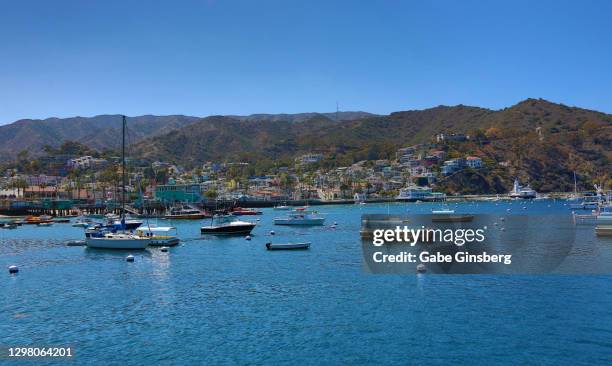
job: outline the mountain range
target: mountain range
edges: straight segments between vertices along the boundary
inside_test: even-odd
[[[541,99],[527,99],[510,107],[498,110],[461,105],[395,112],[388,115],[377,115],[364,112],[279,114],[259,114],[247,116],[211,116],[203,118],[178,115],[129,117],[128,121],[132,154],[141,158],[174,162],[189,167],[194,167],[205,161],[288,161],[303,153],[322,153],[340,166],[364,159],[392,158],[397,148],[413,144],[431,142],[436,134],[463,133],[479,136],[478,141],[452,147],[456,154],[475,154],[484,158],[496,167],[498,163],[510,164],[506,172],[542,183],[553,179],[559,183],[556,189],[570,184],[572,171],[598,178],[608,179],[612,157],[612,115],[590,110],[554,103]],[[40,152],[44,145],[56,146],[67,140],[75,140],[96,149],[117,149],[120,136],[120,115],[103,115],[90,118],[80,117],[62,119],[22,120],[0,127],[0,155],[6,160],[14,159],[20,150],[28,149],[33,156]]]

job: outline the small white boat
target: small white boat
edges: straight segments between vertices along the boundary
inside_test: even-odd
[[[180,241],[177,234],[175,227],[165,227],[149,226],[145,224],[140,227],[136,230],[136,235],[152,239],[149,245],[154,246],[171,246],[178,245]]]
[[[51,222],[41,222],[36,225],[38,226],[51,226],[54,224]]]
[[[274,206],[273,210],[290,210],[291,208],[290,206],[284,205],[277,205],[279,206]]]
[[[86,238],[86,245],[92,248],[115,249],[145,249],[151,242],[151,238],[143,237],[137,235],[126,233],[108,233],[101,237],[90,237]]]
[[[266,246],[267,250],[300,250],[309,249],[311,243],[309,242],[297,243],[280,243],[274,244],[270,242],[265,244],[267,245]]]
[[[442,209],[436,210],[432,210],[432,214],[437,215],[454,214],[455,212],[454,210],[446,208]]]
[[[311,226],[319,226],[324,225],[325,218],[314,213],[309,212],[305,211],[300,211],[293,213],[289,214],[285,217],[278,217],[274,219],[274,225],[288,225]]]
[[[88,227],[91,223],[91,220],[81,219],[83,220],[78,220],[73,223],[72,226],[75,227],[80,227],[84,228]]]

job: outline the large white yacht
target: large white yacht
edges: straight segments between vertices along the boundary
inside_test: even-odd
[[[416,201],[444,201],[446,198],[446,194],[438,192],[433,192],[431,187],[425,186],[419,186],[415,184],[411,184],[404,188],[400,189],[398,196],[396,196],[396,200],[401,201],[415,202]]]

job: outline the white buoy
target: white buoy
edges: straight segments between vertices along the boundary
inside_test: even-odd
[[[425,273],[427,270],[426,266],[422,263],[417,265],[416,269],[418,273]]]
[[[15,274],[19,272],[19,268],[15,265],[12,265],[8,267],[9,273],[11,274]]]
[[[336,226],[337,226],[337,222],[334,222],[333,225]]]
[[[252,240],[251,239],[251,236],[248,235],[244,238],[248,241]]]
[[[499,219],[501,220],[499,221],[505,221],[505,218],[503,217]]]
[[[275,235],[275,231],[273,230],[271,230],[270,233],[270,235]]]
[[[259,222],[261,220],[258,218],[255,220]]]
[[[505,229],[503,227],[499,230],[504,231],[505,231]]]
[[[168,252],[168,248],[169,247],[163,246],[160,248],[161,252]]]
[[[129,255],[126,257],[126,261],[129,262],[134,262],[135,259],[133,255]]]

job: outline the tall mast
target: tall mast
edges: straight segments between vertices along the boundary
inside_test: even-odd
[[[126,179],[126,172],[125,149],[125,144],[126,122],[126,118],[123,114],[122,119],[122,183],[121,206],[121,214],[122,226],[125,226],[125,188],[127,184]]]

